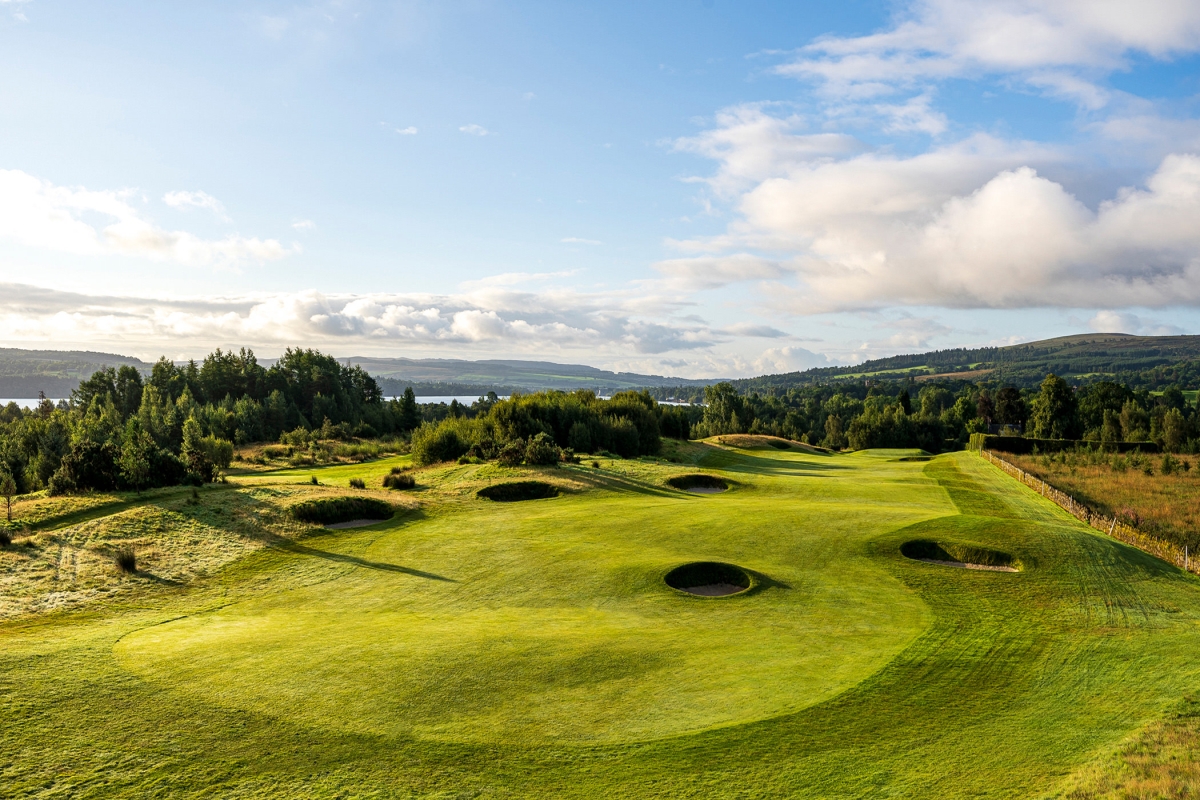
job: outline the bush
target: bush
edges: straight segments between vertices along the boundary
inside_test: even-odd
[[[289,509],[291,516],[300,521],[327,525],[361,519],[390,519],[394,513],[393,507],[385,501],[369,497],[344,496],[309,500],[292,505]]]
[[[11,536],[8,531],[4,529],[0,529],[0,547],[5,547],[9,546],[12,542]]]
[[[441,462],[454,461],[467,452],[472,445],[462,437],[454,425],[425,423],[414,432],[412,440],[412,453],[414,462],[418,465],[423,466]]]
[[[362,489],[366,489],[364,481],[360,478],[353,478],[349,480],[349,485],[353,488]]]
[[[125,545],[117,548],[114,553],[113,558],[116,565],[121,571],[132,574],[137,572],[137,565],[136,552],[132,546]]]
[[[497,455],[497,460],[500,465],[512,467],[519,466],[523,461],[527,450],[526,443],[521,439],[515,439],[507,442],[501,447]]]
[[[556,464],[560,461],[562,456],[561,451],[551,438],[545,432],[536,434],[528,443],[525,453],[525,462],[530,465],[551,465]]]
[[[395,490],[410,489],[415,488],[415,480],[412,475],[405,473],[392,473],[383,478],[382,484],[384,488]]]

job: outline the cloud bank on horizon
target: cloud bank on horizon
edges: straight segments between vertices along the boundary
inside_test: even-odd
[[[659,122],[673,130],[629,160],[625,184],[646,191],[645,209],[659,208],[661,186],[677,187],[675,218],[634,213],[602,196],[587,200],[572,169],[590,169],[595,183],[620,170],[610,142],[597,143],[585,159],[554,151],[553,136],[571,120],[543,124],[523,114],[554,91],[514,93],[507,111],[454,106],[438,121],[406,107],[407,128],[370,121],[362,129],[393,134],[354,182],[354,192],[404,193],[427,179],[436,189],[413,199],[409,239],[388,238],[396,218],[364,208],[359,196],[298,204],[248,165],[176,167],[155,179],[177,181],[154,191],[39,174],[37,163],[0,163],[0,333],[5,344],[105,345],[148,355],[243,343],[273,351],[299,342],[337,352],[548,358],[685,376],[734,375],[802,369],[905,350],[1013,341],[1092,329],[1147,333],[1200,332],[1200,120],[1191,116],[1200,43],[1200,4],[1179,2],[927,1],[908,3],[890,19],[844,21],[860,35],[801,32],[787,50],[772,46],[780,31],[757,32],[764,46],[728,69],[743,85],[714,92],[699,132],[682,131],[678,116]],[[282,49],[294,38],[297,72],[332,70],[339,41],[354,42],[357,15],[379,14],[377,3],[316,3],[300,12],[257,18],[246,32]],[[503,176],[497,198],[526,191],[528,205],[495,225],[474,251],[455,249],[467,212],[482,230],[519,201],[478,201]],[[17,42],[40,23],[38,3],[28,1],[0,37]],[[421,19],[422,41],[454,38],[456,20],[435,15]],[[515,269],[493,250],[514,239],[535,267]],[[660,166],[654,189],[633,179],[642,159]],[[178,180],[194,172],[229,186],[236,203],[197,180]],[[18,101],[12,114],[36,118],[46,109]],[[689,80],[703,87],[720,81],[697,69]],[[406,39],[388,52],[428,52]],[[447,189],[458,168],[469,191]],[[435,163],[425,178],[413,164]],[[462,117],[497,119],[486,127]],[[679,182],[680,158],[692,168]],[[533,162],[551,164],[540,179]]]

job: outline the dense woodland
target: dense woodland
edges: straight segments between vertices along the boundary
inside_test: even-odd
[[[0,410],[0,483],[15,493],[127,489],[212,481],[229,465],[236,445],[280,441],[293,448],[324,440],[385,439],[411,450],[418,465],[456,459],[498,459],[504,463],[554,463],[575,453],[607,452],[623,457],[657,454],[662,437],[695,438],[734,433],[772,434],[831,448],[916,447],[935,452],[962,447],[971,434],[1003,426],[1036,438],[1155,442],[1168,452],[1200,452],[1200,417],[1177,383],[1157,392],[1105,380],[1077,388],[1051,374],[1036,389],[963,381],[864,381],[741,394],[731,382],[705,387],[702,406],[661,405],[649,391],[618,393],[606,400],[587,390],[516,394],[503,401],[491,392],[473,404],[419,405],[410,387],[400,399],[385,400],[378,382],[363,370],[312,350],[289,350],[269,369],[259,365],[253,353],[217,350],[201,361],[179,366],[163,357],[145,376],[131,365],[101,369],[79,384],[70,400],[25,411],[13,403]],[[1192,377],[1181,364],[1180,379]]]
[[[693,432],[696,437],[733,433],[758,433],[776,435],[832,448],[919,447],[934,452],[962,447],[972,433],[989,431],[989,426],[1007,426],[1034,438],[1081,439],[1100,442],[1153,441],[1171,452],[1196,452],[1200,447],[1200,418],[1178,385],[1170,385],[1159,394],[1106,380],[1075,389],[1059,376],[1049,375],[1035,391],[1011,386],[963,381],[927,382],[864,382],[802,387],[767,393],[740,394],[731,382],[706,387],[703,414]]]

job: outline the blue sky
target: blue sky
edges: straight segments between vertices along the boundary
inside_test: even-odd
[[[750,375],[934,348],[1013,342],[1094,330],[1200,334],[1200,54],[1200,6],[1173,2],[777,3],[728,2],[618,3],[365,2],[156,4],[0,0],[0,341],[9,346],[87,347],[141,355],[199,355],[214,346],[249,345],[267,357],[290,345],[316,346],[339,355],[534,358],[692,377]]]

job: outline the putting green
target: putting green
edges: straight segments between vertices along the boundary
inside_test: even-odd
[[[478,502],[473,509],[394,526],[361,555],[373,568],[355,570],[336,580],[237,604],[131,633],[115,648],[124,666],[224,706],[275,715],[309,726],[362,733],[469,741],[625,741],[660,737],[785,714],[825,700],[877,671],[926,628],[930,618],[926,605],[878,562],[861,554],[862,541],[897,524],[884,513],[878,523],[832,537],[828,519],[781,504],[764,516],[761,498],[638,495],[601,500],[584,494],[510,507]],[[752,568],[766,579],[753,592],[720,602],[678,595],[661,578],[681,562],[724,559]],[[796,493],[808,492],[792,477]]]

